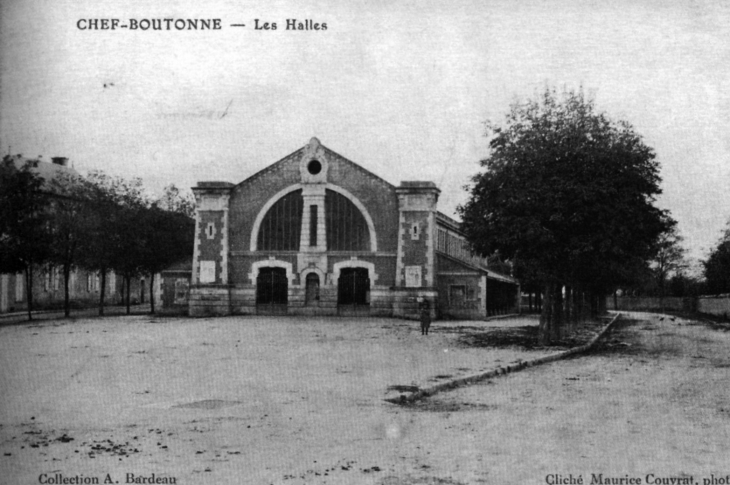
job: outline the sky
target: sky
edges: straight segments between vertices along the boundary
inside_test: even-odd
[[[583,89],[594,97],[598,108],[616,119],[628,120],[656,152],[664,183],[656,205],[672,211],[691,257],[703,259],[718,240],[730,214],[730,6],[720,1],[424,1],[150,1],[4,0],[0,5],[0,149],[5,153],[50,157],[65,156],[81,174],[96,170],[128,178],[139,177],[155,192],[170,184],[188,188],[205,179],[238,182],[300,148],[315,136],[327,147],[396,185],[403,180],[432,180],[441,188],[440,210],[450,216],[467,197],[464,187],[489,153],[485,121],[501,122],[513,101],[532,97],[547,87]],[[220,30],[81,30],[92,19],[118,19],[121,26],[135,19],[220,19]],[[287,31],[287,18],[328,25],[326,30]],[[256,22],[277,23],[277,30],[256,30]]]

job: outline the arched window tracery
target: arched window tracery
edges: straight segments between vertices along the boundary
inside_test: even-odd
[[[369,226],[361,210],[345,194],[326,188],[324,204],[324,219],[326,235],[326,246],[328,251],[369,251],[371,247],[371,236]],[[275,202],[267,211],[257,228],[256,251],[296,251],[300,250],[302,224],[304,207],[302,190],[298,189],[288,193]],[[318,220],[315,214],[310,214],[310,234],[306,235],[311,246],[313,236],[317,233],[316,225]]]
[[[257,243],[257,250],[273,250],[284,251],[291,250],[295,251],[299,250],[301,233],[303,200],[301,190],[296,190],[286,195],[276,202],[268,211],[263,219],[259,228]]]
[[[370,234],[365,218],[358,208],[345,196],[328,188],[325,193],[325,211],[327,242],[327,249],[331,251],[368,251],[370,244]]]

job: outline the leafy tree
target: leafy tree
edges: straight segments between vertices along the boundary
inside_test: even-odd
[[[122,276],[126,289],[125,294],[126,300],[127,314],[131,313],[130,304],[131,279],[143,273],[143,261],[145,256],[144,227],[144,213],[148,205],[148,200],[144,192],[141,179],[137,178],[130,180],[116,179],[114,185],[114,195],[117,205],[110,234],[114,241],[113,247],[109,255],[109,267]]]
[[[704,273],[706,280],[706,291],[713,294],[730,293],[730,221],[726,230],[717,245],[711,252],[707,260],[703,262],[704,269]]]
[[[668,284],[668,294],[675,297],[694,297],[700,294],[702,286],[698,280],[685,274],[676,274],[669,279]]]
[[[173,184],[172,184],[165,187],[163,195],[156,203],[156,205],[165,210],[170,212],[184,215],[193,220],[195,216],[195,202],[194,198],[190,192],[184,194]]]
[[[541,300],[542,292],[541,294],[542,286],[541,281],[538,275],[534,272],[532,267],[525,265],[523,261],[518,258],[513,263],[513,274],[520,282],[520,291],[528,295],[528,304],[529,312],[537,311],[541,311],[542,304]]]
[[[686,268],[687,264],[685,260],[685,250],[681,245],[683,239],[679,234],[672,220],[667,224],[671,227],[660,235],[656,244],[655,255],[651,262],[651,267],[658,293],[662,299],[666,294],[668,280],[673,276],[678,276],[682,270]]]
[[[477,252],[487,255],[499,250],[504,257],[518,259],[521,265],[530,268],[531,277],[542,285],[544,295],[539,333],[540,343],[546,344],[560,337],[564,308],[564,287],[570,302],[582,301],[587,297],[595,314],[603,296],[618,285],[631,280],[639,268],[644,268],[652,254],[657,237],[666,229],[668,216],[652,204],[660,191],[659,167],[654,153],[628,123],[611,119],[596,109],[593,101],[580,92],[567,91],[560,95],[553,89],[547,89],[537,99],[514,103],[501,126],[489,123],[490,155],[480,163],[485,171],[473,176],[469,200],[459,209],[467,236]]]
[[[91,207],[88,202],[88,186],[81,176],[65,173],[56,175],[49,183],[49,188],[53,195],[51,199],[49,226],[53,239],[50,255],[50,261],[61,267],[64,285],[64,314],[66,318],[70,316],[70,275],[79,265],[83,245],[91,236],[89,232],[89,216]]]
[[[119,222],[122,210],[122,195],[126,192],[124,179],[109,176],[100,171],[92,171],[86,178],[87,209],[86,213],[87,231],[88,236],[82,244],[81,255],[81,265],[87,269],[98,271],[100,280],[99,315],[103,315],[106,297],[107,276],[114,265],[114,261],[122,257],[115,252],[121,247],[120,240],[128,236],[119,227]]]
[[[170,186],[163,197],[144,210],[141,222],[141,236],[144,247],[142,254],[141,267],[143,271],[150,274],[150,295],[151,313],[155,312],[154,289],[154,279],[156,274],[185,258],[192,259],[195,224],[193,219],[189,216],[190,210],[189,200],[182,197],[174,186]]]
[[[122,178],[109,176],[100,171],[90,172],[86,180],[87,215],[86,220],[87,236],[80,252],[83,267],[99,271],[101,282],[99,313],[103,314],[107,273],[112,269],[122,276],[125,288],[124,292],[128,314],[131,306],[131,279],[141,274],[150,274],[150,304],[154,313],[154,279],[156,274],[184,257],[192,258],[194,222],[188,215],[195,208],[190,196],[183,196],[174,185],[168,186],[160,200],[150,201],[146,196],[140,179],[126,180]]]
[[[10,273],[23,272],[27,291],[27,305],[28,319],[32,321],[33,301],[33,272],[34,268],[48,261],[51,247],[51,236],[48,228],[49,222],[48,209],[49,199],[43,192],[44,181],[32,168],[34,161],[28,161],[21,168],[17,168],[12,157],[6,155],[0,164],[0,273]]]
[[[79,267],[98,272],[101,280],[99,312],[103,316],[108,271],[115,270],[124,280],[127,310],[130,314],[130,296],[131,278],[143,273],[151,273],[150,298],[154,312],[154,274],[184,258],[192,258],[194,223],[190,215],[194,213],[194,203],[190,195],[184,195],[171,184],[159,200],[152,202],[145,196],[141,179],[126,180],[122,178],[108,176],[102,172],[91,172],[86,179],[73,174],[61,174],[46,182],[32,170],[33,161],[18,170],[12,158],[6,156],[0,168],[0,272],[25,271],[28,290],[28,310],[30,319],[33,305],[32,286],[33,268],[48,262],[60,266],[63,274],[65,315],[70,316],[70,276],[75,268]]]

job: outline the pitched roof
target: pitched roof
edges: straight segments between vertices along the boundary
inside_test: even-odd
[[[437,222],[441,224],[458,233],[463,235],[461,228],[461,223],[458,221],[450,217],[439,211],[436,215],[437,219]]]
[[[31,159],[18,155],[9,157],[17,169],[22,169],[25,165],[29,163],[32,171],[38,175],[43,179],[45,185],[44,189],[55,193],[62,192],[61,187],[71,179],[82,176],[76,170],[66,165],[67,159],[59,157],[53,158],[54,162],[47,162],[37,159]],[[58,180],[61,185],[50,185],[53,180]]]

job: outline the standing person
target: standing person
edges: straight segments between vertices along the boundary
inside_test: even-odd
[[[431,322],[431,317],[430,306],[429,301],[424,298],[419,305],[420,309],[421,335],[428,335],[429,330]]]

